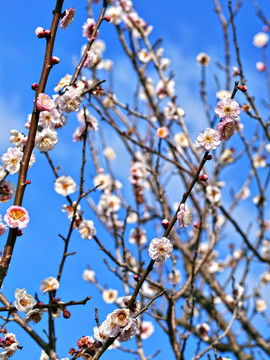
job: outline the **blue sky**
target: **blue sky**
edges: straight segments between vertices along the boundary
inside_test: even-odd
[[[166,56],[171,59],[170,69],[174,71],[176,82],[176,91],[180,105],[186,112],[187,125],[196,139],[196,134],[205,128],[207,123],[204,115],[199,93],[200,70],[196,63],[196,57],[199,52],[207,52],[213,59],[207,71],[208,96],[213,99],[210,104],[215,105],[216,87],[213,74],[221,75],[214,62],[224,60],[222,32],[211,0],[200,1],[196,0],[185,1],[171,0],[165,1],[147,0],[143,1],[135,0],[134,4],[140,15],[148,22],[154,26],[150,39],[162,38]],[[9,130],[14,128],[23,132],[27,116],[32,110],[34,94],[30,85],[39,80],[45,48],[45,41],[36,37],[34,31],[38,25],[49,29],[54,1],[23,1],[4,2],[1,6],[0,38],[1,48],[0,73],[0,153],[4,153],[9,145]],[[18,239],[9,272],[4,284],[3,291],[10,301],[14,301],[14,289],[25,287],[30,294],[37,292],[42,300],[47,301],[39,291],[40,281],[49,276],[56,276],[59,264],[59,257],[63,250],[63,243],[58,234],[67,235],[69,222],[61,210],[65,200],[53,190],[54,177],[44,156],[36,152],[37,161],[29,173],[29,178],[32,182],[26,192],[23,204],[29,211],[31,222],[24,232],[24,236]],[[88,264],[94,268],[97,264],[103,264],[103,255],[97,248],[96,244],[82,239],[75,231],[69,249],[77,253],[67,260],[58,294],[63,301],[76,300],[80,300],[89,295],[93,297],[85,307],[71,307],[72,317],[68,320],[62,319],[57,320],[58,340],[57,349],[61,357],[66,357],[68,351],[82,335],[91,335],[94,324],[94,307],[100,304],[100,320],[104,319],[107,313],[113,310],[114,306],[108,305],[104,306],[99,292],[92,286],[82,281],[82,273]],[[63,8],[73,6],[77,9],[74,22],[66,31],[58,31],[54,54],[60,58],[60,63],[52,71],[45,91],[52,96],[54,87],[61,77],[74,72],[73,62],[79,59],[81,47],[86,42],[82,36],[82,24],[87,20],[86,1],[81,1],[77,4],[67,0]],[[239,40],[243,57],[243,63],[251,95],[256,93],[259,99],[265,97],[263,75],[256,72],[255,63],[262,60],[260,50],[252,45],[253,36],[262,29],[262,24],[256,16],[251,0],[245,0],[237,18]],[[137,86],[129,63],[124,59],[119,46],[116,42],[116,35],[110,24],[104,22],[100,31],[100,38],[105,40],[106,46],[104,57],[113,59],[115,68],[115,87],[119,100],[124,102],[132,100],[132,92]],[[70,175],[78,182],[79,178],[80,146],[71,142],[71,136],[77,125],[76,116],[70,116],[67,126],[61,130],[60,140],[51,155],[61,173]],[[13,359],[39,359],[40,350],[16,325],[10,324],[8,329],[16,333],[23,350],[18,352]],[[115,278],[106,278],[105,267],[101,265],[99,277],[102,283],[110,288],[119,288],[119,284]],[[120,157],[122,147],[118,146],[120,161],[127,162],[126,168],[120,169],[119,180],[125,184],[128,171],[128,158]],[[146,350],[159,349],[158,338],[158,329],[154,336],[147,340]],[[97,225],[104,242],[108,245],[111,240]],[[45,321],[35,326],[40,335],[46,325]],[[4,214],[9,204],[0,204],[0,213]],[[85,217],[91,219],[93,215],[90,209],[86,208]],[[268,0],[260,1],[260,5],[267,10]],[[118,140],[112,137],[109,144],[116,147]],[[129,355],[118,353],[119,359],[128,359]],[[236,184],[243,181],[240,174],[234,180]],[[102,357],[106,360],[114,356],[109,352]],[[87,171],[93,176],[93,168],[89,165]],[[116,173],[119,168],[119,162],[113,165]],[[97,17],[99,7],[93,9]],[[3,247],[5,236],[0,239]],[[247,216],[244,210],[239,216]],[[11,179],[16,184],[16,175]],[[221,1],[225,8],[227,1]],[[232,177],[229,171],[225,177]],[[108,136],[107,128],[104,135]],[[237,64],[232,60],[232,66]]]

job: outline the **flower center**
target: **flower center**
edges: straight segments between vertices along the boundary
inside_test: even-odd
[[[23,211],[19,209],[13,209],[10,211],[10,215],[13,220],[19,220],[24,217],[25,214],[24,211]]]
[[[206,137],[205,135],[205,140],[207,143],[211,143],[212,141],[212,136],[208,135]]]
[[[226,114],[230,114],[232,110],[230,110],[232,109],[228,106],[224,108],[224,113]]]

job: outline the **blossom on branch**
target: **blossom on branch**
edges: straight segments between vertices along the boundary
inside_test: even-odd
[[[6,153],[4,153],[1,159],[4,169],[8,171],[10,174],[14,174],[18,172],[20,167],[20,163],[23,157],[23,154],[21,150],[20,152],[20,149],[16,147],[15,148],[9,147]]]
[[[86,239],[91,240],[96,233],[96,229],[95,229],[93,221],[89,220],[82,220],[80,224],[78,229],[79,229],[80,234],[83,239]]]
[[[56,192],[63,196],[66,196],[76,191],[76,184],[74,180],[69,176],[62,176],[57,179],[56,179],[54,188]]]
[[[207,128],[204,133],[199,133],[198,137],[197,137],[195,145],[200,148],[201,148],[205,151],[209,151],[213,149],[215,149],[220,145],[221,141],[219,133],[215,130],[210,128]]]
[[[152,239],[152,240],[149,247],[149,256],[154,260],[158,262],[163,262],[167,260],[170,257],[173,250],[173,246],[168,238],[164,237],[160,238],[162,239],[156,238]]]
[[[218,102],[215,108],[215,112],[218,117],[223,119],[237,120],[239,115],[241,111],[241,109],[239,105],[236,101],[235,99],[232,99],[229,97]]]
[[[183,227],[187,227],[190,223],[191,225],[192,218],[191,211],[189,210],[187,210],[186,204],[182,204],[181,203],[179,212],[177,214],[177,219],[179,228],[182,229]]]
[[[7,211],[4,217],[4,219],[8,226],[12,228],[24,228],[28,225],[29,219],[29,217],[28,213],[25,208],[18,206],[11,206]]]
[[[66,30],[67,27],[72,24],[72,22],[74,18],[75,13],[75,9],[72,7],[70,8],[65,10],[63,18],[61,20],[60,24],[60,28]]]
[[[44,295],[46,293],[48,292],[57,290],[59,287],[59,283],[57,279],[53,277],[49,277],[41,281],[40,288],[41,292],[42,290]]]
[[[15,299],[14,306],[15,306],[17,310],[21,311],[26,312],[33,308],[33,307],[36,303],[36,301],[32,295],[27,294],[26,289],[21,289],[17,288],[15,291],[15,295],[16,301]]]
[[[49,96],[44,93],[40,93],[37,98],[36,103],[37,109],[40,111],[50,111],[54,109],[55,109],[55,104],[53,100]]]

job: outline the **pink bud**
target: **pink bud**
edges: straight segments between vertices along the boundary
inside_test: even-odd
[[[31,183],[30,179],[29,181],[28,179],[25,183],[26,185],[30,185]]]
[[[22,236],[23,234],[23,233],[22,229],[17,229],[17,236]]]
[[[206,159],[210,161],[212,159],[212,155],[209,154]]]
[[[263,26],[263,30],[264,32],[268,32],[269,31],[269,27],[267,26]]]
[[[256,65],[257,70],[260,72],[266,71],[265,70],[266,66],[265,65],[263,62],[257,62]]]
[[[169,225],[169,221],[167,219],[163,219],[162,221],[162,225],[166,231],[166,229],[167,229]]]
[[[54,65],[59,63],[60,61],[60,59],[58,57],[54,56],[51,58],[51,64]]]
[[[70,318],[71,314],[66,308],[63,310],[63,317],[66,319]]]
[[[104,174],[104,169],[103,168],[99,168],[98,171],[98,173],[102,174],[103,172]]]
[[[37,83],[33,83],[31,86],[32,90],[37,90],[38,86],[38,84]]]
[[[194,225],[195,228],[200,229],[200,224],[197,222],[195,222]]]
[[[35,35],[36,34],[38,38],[43,38],[47,35],[45,33],[45,29],[41,27],[37,27],[35,31]]]
[[[237,87],[240,91],[245,92],[247,91],[247,86],[243,85],[240,85]]]
[[[198,179],[201,181],[207,181],[208,180],[208,176],[205,174],[201,174],[203,175],[200,175]]]
[[[134,275],[133,279],[136,281],[139,281],[139,276],[138,275]]]
[[[45,35],[46,39],[49,39],[51,36],[51,31],[49,30],[45,30]]]
[[[102,19],[108,22],[112,21],[111,20],[111,17],[110,16],[106,16]]]

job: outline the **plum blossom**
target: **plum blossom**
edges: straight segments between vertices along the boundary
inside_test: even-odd
[[[20,163],[23,157],[23,153],[16,147],[15,148],[9,147],[6,153],[4,153],[1,159],[4,169],[8,171],[10,174],[14,174],[18,172],[20,167]]]
[[[87,38],[90,41],[94,33],[96,24],[93,18],[88,18],[86,23],[84,23],[83,28],[83,36]],[[98,37],[99,33],[98,30],[95,36]]]
[[[132,316],[134,317],[139,311],[141,307],[139,302],[137,301],[139,300],[135,300],[132,305],[130,309],[130,316]],[[117,299],[117,303],[123,308],[127,308],[131,299],[131,296],[128,296],[120,298]]]
[[[257,299],[255,303],[255,307],[257,312],[263,312],[267,309],[267,305],[265,301],[262,299]]]
[[[220,90],[216,93],[216,97],[220,100],[222,100],[230,97],[231,95],[231,93],[227,90]]]
[[[72,218],[74,214],[75,205],[76,205],[77,204],[77,205],[76,210],[76,216],[79,215],[80,208],[81,208],[80,204],[78,204],[77,203],[77,202],[73,202],[72,205],[66,205],[66,204],[62,206],[62,212],[67,212],[67,216],[68,218]]]
[[[122,15],[123,11],[121,7],[119,6],[110,6],[107,10],[105,15],[110,18],[110,23],[117,25],[122,21]]]
[[[74,18],[75,10],[72,6],[71,8],[65,10],[63,18],[61,20],[60,24],[60,28],[66,30],[69,25],[71,25]]]
[[[188,139],[186,135],[182,132],[180,132],[174,135],[174,140],[177,146],[182,147],[188,147],[189,145]]]
[[[19,147],[22,143],[25,137],[26,136],[22,133],[19,133],[17,130],[13,129],[14,130],[10,130],[10,136],[9,140],[11,144],[17,147]]]
[[[116,156],[116,154],[113,148],[108,146],[104,148],[103,153],[104,155],[107,159],[108,160],[110,161],[115,160]]]
[[[55,109],[55,104],[53,100],[49,96],[44,93],[40,93],[37,98],[36,103],[37,109],[40,111],[50,111],[54,109]]]
[[[195,145],[200,148],[201,148],[205,151],[210,151],[211,149],[215,149],[219,146],[221,141],[219,133],[215,130],[210,128],[205,128],[207,129],[203,132],[205,133],[199,133],[198,137],[197,137]]]
[[[4,233],[5,233],[7,229],[6,225],[4,225],[0,220],[0,236],[4,235]],[[1,221],[1,217],[0,219]]]
[[[82,220],[80,224],[78,229],[79,229],[80,234],[83,239],[86,239],[91,240],[94,236],[96,233],[96,229],[95,229],[93,221],[89,220]]]
[[[5,360],[9,359],[12,355],[14,355],[16,351],[18,348],[18,342],[15,335],[12,333],[4,332],[5,339],[4,341],[1,337],[0,342],[1,346],[3,349],[2,353],[0,354],[0,358],[1,360]]]
[[[27,294],[26,289],[21,289],[17,288],[15,291],[15,295],[16,301],[15,299],[14,306],[15,306],[17,310],[21,311],[26,312],[33,308],[33,307],[36,303],[36,301],[32,295]]]
[[[56,179],[54,188],[56,192],[63,196],[66,196],[76,191],[76,184],[74,180],[69,176],[62,176],[57,179]]]
[[[112,303],[116,300],[118,293],[118,291],[113,289],[107,289],[109,290],[104,290],[102,293],[103,300],[107,303]]]
[[[181,229],[184,227],[186,227],[191,223],[192,219],[191,211],[189,210],[187,210],[186,204],[181,204],[180,207],[180,209],[177,215],[177,219],[179,228]]]
[[[74,112],[79,110],[80,105],[83,99],[80,95],[80,92],[76,89],[71,89],[67,91],[62,95],[57,98],[57,102],[61,110],[62,111],[68,113]]]
[[[170,257],[173,250],[173,246],[168,238],[164,237],[160,238],[162,239],[156,238],[152,239],[152,240],[149,247],[149,256],[154,260],[158,262],[163,262],[167,260]]]
[[[168,96],[174,96],[175,92],[175,83],[174,81],[166,78],[164,83],[163,80],[161,80],[157,83],[156,90],[155,89],[158,98],[161,99],[163,99]]]
[[[262,62],[256,62],[256,69],[260,72],[261,72],[265,71],[266,67],[264,63]]]
[[[56,109],[54,109],[50,111],[43,111],[40,113],[39,120],[39,126],[43,128],[51,128],[51,129],[59,127],[62,123],[63,121],[63,117],[60,112]]]
[[[107,194],[103,193],[100,198],[100,200],[97,207],[100,214],[101,213],[105,212],[107,216],[108,215],[116,212],[120,209],[121,205],[121,200],[118,196],[111,194]]]
[[[45,309],[37,308],[33,308],[27,312],[25,317],[24,321],[27,325],[30,322],[34,322],[35,324],[41,321],[42,317],[42,316],[46,310]]]
[[[84,280],[88,282],[95,283],[95,273],[94,271],[90,269],[86,269],[86,271],[85,269],[82,276]]]
[[[142,321],[141,325],[140,330],[139,332],[142,339],[146,339],[150,337],[154,331],[154,327],[152,322],[150,321]]]
[[[210,56],[203,52],[199,53],[196,59],[198,64],[204,66],[204,67],[208,66],[208,65],[210,62],[211,58]]]
[[[133,337],[134,337],[140,325],[140,320],[137,318],[129,318],[129,322],[128,323],[123,329],[121,332],[120,337],[119,335],[118,339],[120,342],[125,342],[129,340]]]
[[[46,293],[48,292],[57,290],[59,287],[59,283],[57,279],[53,277],[49,277],[41,281],[40,288],[41,292],[42,290],[44,295]]]
[[[53,130],[49,128],[45,128],[41,131],[38,131],[35,140],[35,147],[42,152],[47,152],[53,149],[55,145],[58,141],[57,135],[56,131]]]
[[[129,237],[129,242],[136,245],[140,246],[146,243],[147,242],[146,231],[144,229],[136,228],[135,229],[131,229]]]
[[[157,129],[156,133],[159,138],[164,138],[168,136],[169,134],[169,130],[168,128],[164,126],[165,127],[161,127]]]
[[[260,167],[265,168],[267,166],[266,157],[261,155],[255,155],[253,158],[253,163],[255,168],[259,168]]]
[[[208,333],[210,329],[210,328],[207,323],[202,323],[204,324],[198,324],[196,327],[197,332],[200,337],[205,341],[208,341],[209,339]]]
[[[254,46],[255,46],[259,48],[266,46],[268,42],[269,38],[269,37],[266,33],[262,32],[261,32],[259,33],[258,33],[254,36],[253,41]]]
[[[220,136],[220,139],[226,141],[230,139],[232,135],[236,132],[236,121],[229,119],[225,117],[222,121],[218,123],[217,128],[217,130]]]
[[[151,59],[151,54],[145,49],[140,49],[137,54],[139,59],[142,63],[148,63]]]
[[[18,206],[11,206],[7,211],[4,217],[4,221],[6,222],[8,226],[12,228],[16,228],[21,227],[19,228],[24,228],[28,225],[29,221],[29,217],[28,213],[25,208]]]
[[[206,197],[211,204],[217,204],[219,201],[221,197],[221,193],[218,187],[210,185],[206,187]]]
[[[68,74],[66,74],[66,76],[62,78],[61,79],[54,89],[55,92],[59,92],[62,88],[67,86],[69,85],[72,78],[72,76]]]
[[[14,196],[15,192],[15,186],[9,179],[8,181],[4,180],[0,186],[0,202],[6,202]]]
[[[97,175],[96,175],[93,180],[95,188],[97,185],[99,190],[104,190],[112,186],[113,182],[113,181],[110,175],[109,174],[105,174],[101,173]]]
[[[237,120],[239,115],[241,111],[241,109],[239,105],[236,101],[235,99],[232,99],[229,97],[218,102],[215,108],[215,112],[218,117],[223,119],[224,121],[224,118],[233,120]]]

